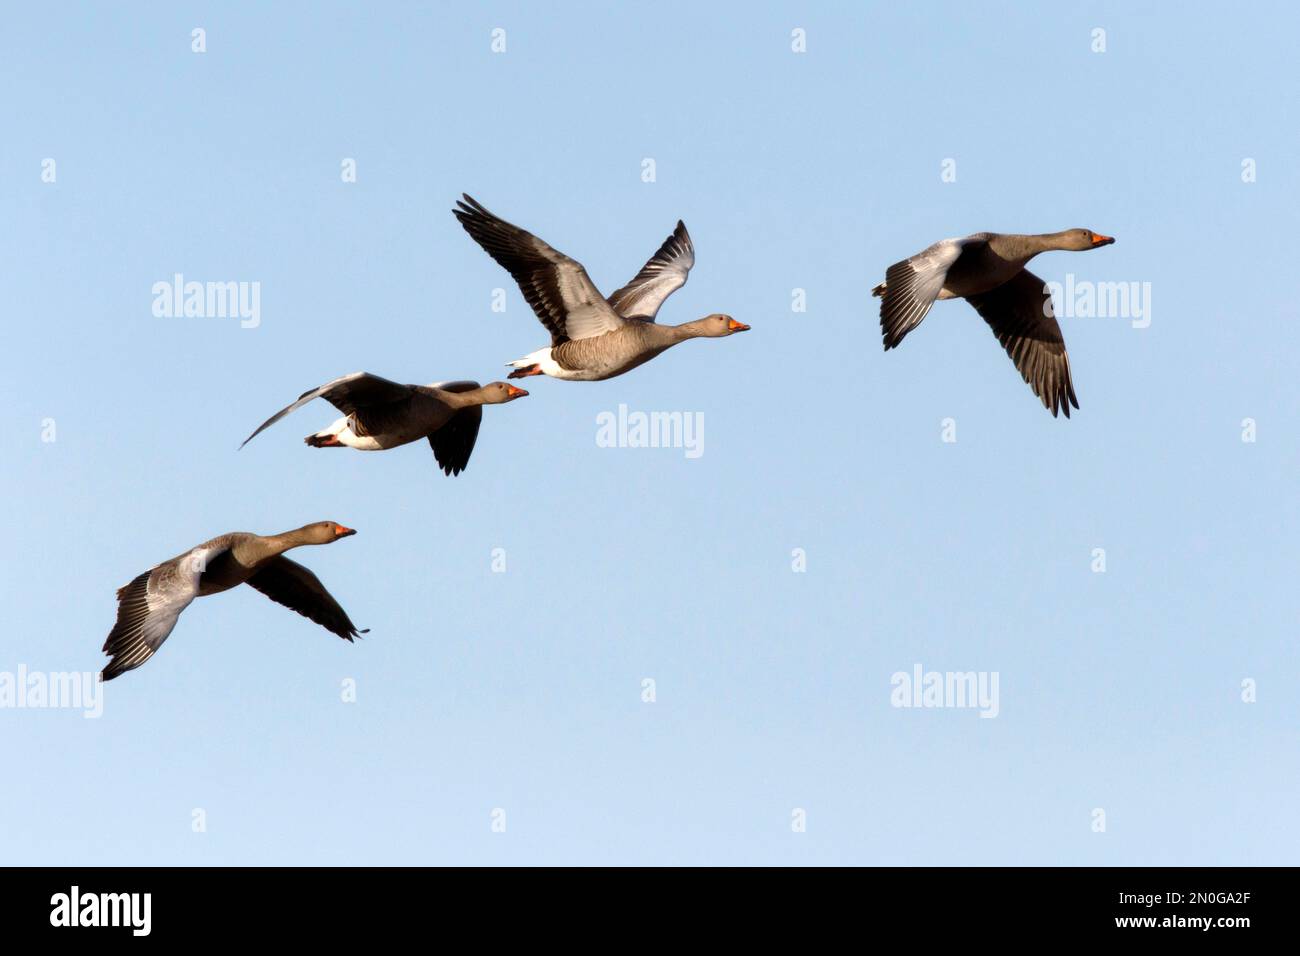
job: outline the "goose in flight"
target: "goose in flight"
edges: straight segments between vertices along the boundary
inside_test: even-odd
[[[275,601],[297,612],[349,642],[366,631],[360,631],[311,570],[283,556],[286,551],[299,546],[327,544],[357,532],[331,521],[321,521],[281,534],[266,536],[236,531],[212,539],[137,576],[118,591],[118,618],[102,649],[111,657],[99,676],[105,682],[138,667],[150,659],[174,628],[180,614],[197,597],[218,593],[246,583]]]
[[[427,437],[443,474],[454,476],[466,468],[479,431],[483,405],[505,403],[528,395],[527,391],[501,381],[482,386],[472,381],[441,382],[426,386],[399,384],[365,372],[353,372],[306,392],[259,426],[240,447],[272,424],[316,398],[324,398],[345,415],[304,439],[310,447],[348,447],[365,451],[390,449]]]
[[[1038,235],[984,233],[944,240],[886,269],[886,280],[872,290],[873,296],[882,297],[880,320],[885,351],[894,348],[923,320],[936,299],[965,298],[986,321],[1028,384],[1055,418],[1060,410],[1070,417],[1070,406],[1079,407],[1072,383],[1067,351],[1053,311],[1051,297],[1042,280],[1024,268],[1028,261],[1043,252],[1055,250],[1082,251],[1112,244],[1115,240],[1083,228]]]
[[[510,379],[542,374],[570,381],[599,381],[625,373],[686,339],[723,337],[750,329],[726,314],[714,314],[677,326],[657,325],[654,318],[666,297],[684,285],[694,261],[694,247],[682,221],[629,283],[606,299],[602,297],[582,265],[532,234],[497,217],[466,194],[453,213],[472,238],[514,278],[532,309],[551,334],[551,345],[509,363],[514,367]]]

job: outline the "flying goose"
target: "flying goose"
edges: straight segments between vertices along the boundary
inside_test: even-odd
[[[446,475],[455,476],[466,468],[479,431],[483,404],[501,404],[528,395],[527,391],[499,381],[482,386],[472,381],[441,382],[426,386],[399,384],[365,372],[353,372],[306,392],[262,424],[241,444],[241,448],[259,433],[303,405],[321,396],[345,414],[331,425],[303,439],[311,447],[349,447],[360,450],[387,450],[427,437],[436,460]]]
[[[516,369],[507,376],[512,379],[545,374],[562,380],[595,381],[611,378],[633,369],[680,342],[697,337],[724,337],[750,328],[725,314],[714,314],[675,327],[655,324],[656,315],[665,298],[684,285],[694,261],[694,247],[682,221],[631,281],[607,299],[602,297],[582,265],[528,232],[502,220],[466,194],[453,213],[472,238],[515,279],[524,296],[552,337],[552,344],[509,363]]]
[[[105,682],[146,663],[174,629],[180,613],[197,597],[218,593],[246,583],[278,603],[298,612],[349,642],[362,633],[310,570],[283,556],[284,551],[300,546],[326,544],[357,532],[331,521],[321,521],[281,534],[266,536],[236,531],[212,539],[137,576],[118,591],[119,606],[116,622],[102,649],[111,657],[99,676]]]
[[[885,351],[897,346],[908,333],[921,323],[936,299],[964,298],[983,316],[1027,383],[1055,418],[1060,410],[1070,417],[1070,405],[1079,408],[1072,384],[1067,352],[1045,283],[1023,267],[1041,252],[1056,250],[1081,251],[1112,244],[1115,240],[1083,228],[1038,235],[984,233],[944,240],[886,269],[886,281],[872,289],[873,296],[882,297],[880,320]]]

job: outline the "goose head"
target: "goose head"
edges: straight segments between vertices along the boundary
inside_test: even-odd
[[[356,531],[333,521],[321,521],[305,526],[299,531],[304,544],[327,544],[347,536],[356,535]]]
[[[702,337],[723,337],[749,330],[750,326],[737,321],[729,315],[721,314],[711,314],[691,324],[695,327],[698,335]]]
[[[1071,229],[1061,235],[1063,241],[1059,248],[1070,251],[1081,251],[1096,248],[1114,243],[1116,239],[1098,233],[1088,229]]]
[[[501,381],[497,381],[488,384],[482,388],[483,404],[499,404],[509,402],[519,398],[526,397],[529,393],[525,390]]]

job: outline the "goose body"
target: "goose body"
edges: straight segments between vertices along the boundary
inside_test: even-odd
[[[1039,253],[1056,250],[1081,251],[1111,244],[1116,240],[1085,229],[1075,229],[1057,233],[1031,235],[984,233],[943,240],[887,268],[885,281],[871,291],[881,299],[880,320],[885,351],[897,347],[908,333],[920,324],[936,300],[964,297],[987,322],[1027,383],[1055,418],[1060,410],[1069,418],[1071,405],[1078,408],[1064,339],[1053,312],[1050,294],[1042,280],[1024,268]]]
[[[542,324],[551,332],[552,344],[511,362],[510,379],[542,374],[568,381],[600,381],[620,375],[644,363],[681,341],[701,337],[724,337],[750,328],[721,313],[677,326],[659,326],[655,321],[659,308],[672,293],[684,285],[694,262],[694,247],[682,221],[630,283],[604,299],[580,264],[530,233],[495,216],[466,194],[453,212],[471,237],[512,275]]]
[[[350,642],[361,633],[311,570],[283,556],[285,551],[305,545],[326,544],[356,532],[328,520],[276,535],[265,536],[244,532],[232,532],[214,538],[143,573],[118,590],[119,605],[116,623],[102,647],[111,658],[99,676],[106,681],[142,665],[154,654],[173,630],[181,613],[195,598],[216,594],[247,583],[271,599],[303,615]]]
[[[316,398],[324,398],[345,414],[327,427],[307,436],[304,441],[311,447],[348,447],[364,451],[387,450],[426,438],[430,442],[438,465],[448,475],[458,475],[467,465],[479,431],[483,405],[504,403],[528,395],[526,391],[500,381],[484,386],[472,381],[437,382],[430,385],[402,385],[369,373],[355,372],[307,391],[256,429],[243,444],[288,414]]]
[[[690,337],[685,326],[664,326],[641,319],[630,319],[618,328],[597,337],[573,340],[538,350],[508,364],[528,374],[539,374],[525,371],[535,365],[542,374],[568,381],[596,381],[615,377],[647,362],[678,342]]]

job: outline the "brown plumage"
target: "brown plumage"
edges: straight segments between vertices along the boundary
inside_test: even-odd
[[[528,395],[527,391],[500,381],[481,386],[473,381],[438,382],[428,386],[399,384],[365,372],[355,372],[308,391],[260,425],[239,447],[291,412],[317,398],[323,398],[345,414],[343,418],[304,439],[310,447],[348,447],[369,451],[389,449],[426,438],[444,475],[455,476],[466,468],[479,432],[483,405],[505,403]]]
[[[348,642],[366,631],[357,629],[340,605],[310,570],[284,557],[283,552],[296,547],[329,543],[356,532],[334,522],[322,521],[277,535],[264,536],[236,531],[212,539],[137,576],[118,591],[119,606],[116,622],[102,648],[111,658],[99,676],[106,681],[144,664],[170,635],[181,613],[197,597],[215,594],[246,583],[281,604],[314,621]]]
[[[1080,407],[1073,388],[1068,356],[1060,328],[1053,313],[1051,298],[1042,280],[1024,268],[1027,262],[1042,252],[1056,250],[1080,251],[1114,243],[1114,239],[1081,228],[1058,233],[1035,235],[980,233],[963,238],[944,240],[886,269],[886,281],[872,289],[872,295],[881,297],[880,322],[885,351],[897,347],[910,331],[922,322],[935,300],[964,297],[984,318],[1026,382],[1054,417],[1062,410],[1068,419],[1071,407]]]
[[[498,217],[467,194],[452,211],[469,235],[499,264],[513,276],[525,298],[551,336],[551,345],[512,362],[511,379],[543,374],[564,380],[595,381],[612,378],[640,365],[678,343],[693,338],[718,338],[749,330],[749,326],[719,313],[677,326],[655,325],[656,314],[667,297],[685,284],[694,262],[694,246],[681,220],[672,233],[629,283],[605,300],[581,264],[529,232]]]

